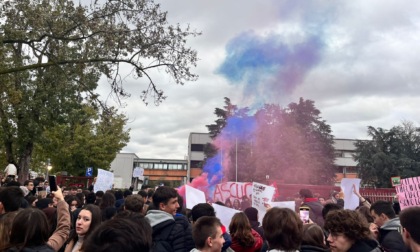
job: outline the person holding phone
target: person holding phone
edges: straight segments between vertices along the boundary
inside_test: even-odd
[[[0,249],[9,251],[58,251],[64,244],[68,237],[70,229],[70,216],[67,203],[64,200],[61,190],[58,187],[57,191],[53,192],[58,201],[57,208],[57,226],[52,235],[48,237],[49,232],[50,232],[47,218],[44,212],[36,208],[27,208],[19,212],[14,219],[10,233],[9,243],[1,247]]]
[[[323,206],[316,197],[315,199],[312,193],[309,189],[301,189],[299,192],[300,197],[302,201],[302,203],[301,207],[309,208],[309,217],[312,221],[320,226],[324,226],[324,219],[322,215],[322,212]]]

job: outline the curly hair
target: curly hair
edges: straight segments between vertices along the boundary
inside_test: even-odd
[[[364,239],[369,239],[370,235],[370,231],[366,219],[361,217],[360,214],[355,211],[351,210],[336,210],[328,213],[325,220],[324,229],[328,230],[332,235],[338,234],[342,234],[352,241],[356,241]]]
[[[253,246],[255,242],[254,238],[252,234],[252,229],[249,221],[247,217],[244,212],[240,212],[235,214],[234,215],[229,226],[229,230],[232,237],[236,238],[239,242],[240,245],[245,247],[249,247]]]

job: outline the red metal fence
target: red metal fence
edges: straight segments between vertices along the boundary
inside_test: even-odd
[[[64,176],[58,175],[56,179],[57,179],[57,185],[61,186],[60,187],[64,186],[68,188],[74,186],[80,188],[87,188],[93,181],[93,177],[75,176]]]
[[[363,197],[371,200],[371,202],[374,202],[378,200],[393,201],[394,195],[395,197],[396,192],[395,188],[375,188],[377,189],[371,188],[362,188],[361,190],[360,188],[360,193]]]
[[[293,200],[298,194],[300,189],[305,188],[310,189],[314,195],[319,197],[330,198],[333,192],[339,192],[341,189],[337,186],[313,185],[291,184],[283,184],[277,183],[277,186],[279,195],[278,200]],[[364,198],[368,198],[372,202],[380,200],[392,201],[394,196],[396,192],[394,188],[361,188],[360,193]]]

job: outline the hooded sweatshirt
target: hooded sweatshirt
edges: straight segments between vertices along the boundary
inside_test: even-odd
[[[382,247],[387,251],[392,252],[403,252],[407,251],[407,249],[402,238],[401,231],[401,226],[399,218],[394,218],[386,222],[380,227],[379,232],[379,242]]]
[[[174,216],[166,212],[159,210],[149,210],[147,213],[147,214],[145,217],[149,222],[152,228],[156,226],[156,225],[169,220],[173,220],[174,222]]]
[[[164,243],[161,238],[164,238],[165,242],[169,243],[171,247],[171,251],[178,252],[183,252],[191,250],[186,248],[185,249],[185,244],[184,229],[181,225],[175,222],[174,216],[166,212],[159,210],[149,210],[145,217],[150,224],[153,230],[152,236],[153,238],[153,242],[158,242]],[[166,229],[170,229],[169,237],[161,237],[165,230],[169,231]]]

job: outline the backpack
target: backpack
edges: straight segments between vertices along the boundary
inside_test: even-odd
[[[152,252],[169,252],[173,251],[173,250],[172,246],[168,240],[171,233],[176,224],[175,222],[172,222],[172,224],[166,227],[158,234],[153,237],[153,239]]]

